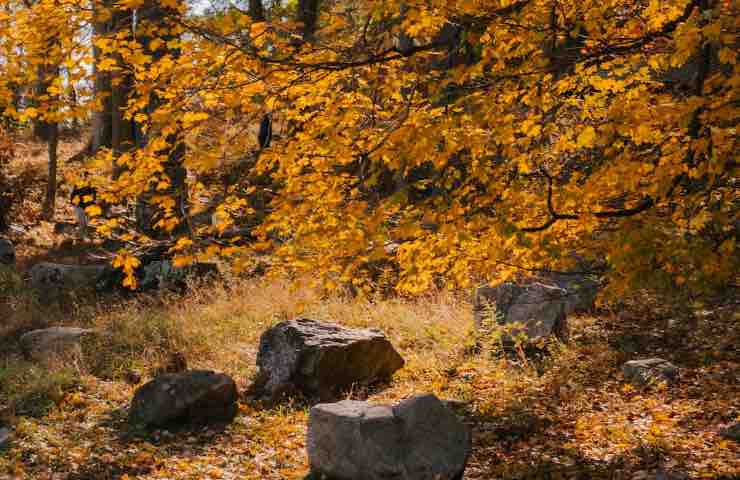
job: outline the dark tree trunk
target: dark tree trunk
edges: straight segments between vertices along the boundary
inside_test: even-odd
[[[171,186],[165,191],[151,191],[142,195],[137,201],[136,216],[138,229],[150,236],[162,238],[167,233],[157,229],[156,224],[162,217],[162,213],[150,201],[152,195],[169,195],[175,199],[174,215],[180,220],[179,229],[186,227],[188,222],[186,179],[187,173],[183,165],[185,153],[185,146],[177,134],[170,134],[166,139],[168,146],[167,159],[163,165],[162,177],[166,178]],[[179,39],[179,34],[175,32],[173,18],[179,15],[177,11],[163,6],[156,0],[148,0],[138,12],[138,16],[143,31],[170,32],[159,37],[167,46],[171,40]],[[175,59],[180,56],[180,50],[175,48],[161,48],[150,52],[155,62],[168,54]],[[165,102],[154,92],[150,97],[147,109],[149,114],[154,112]],[[148,50],[153,38],[142,35],[138,40]],[[165,125],[152,125],[152,131],[156,133]],[[148,138],[142,137],[140,143],[144,146],[148,142]]]
[[[112,168],[112,175],[115,180],[122,172],[121,167],[117,165],[116,160],[117,155],[132,150],[135,145],[134,135],[135,131],[133,120],[125,118],[125,112],[133,87],[133,80],[130,74],[123,71],[116,71],[111,77],[111,147],[115,153]],[[133,11],[118,10],[113,13],[113,32],[118,33],[128,32],[133,35]],[[118,62],[123,63],[120,54],[117,58]]]
[[[302,34],[304,41],[308,41],[312,40],[316,30],[319,10],[319,0],[299,0],[298,13],[298,19],[302,24]]]
[[[35,119],[33,127],[35,137],[48,143],[48,176],[45,200],[43,206],[43,216],[48,219],[52,219],[55,212],[55,204],[57,185],[56,177],[57,173],[58,123],[51,123],[44,119]],[[55,65],[46,64],[38,66],[38,80],[35,86],[35,93],[37,98],[48,94],[48,90],[54,80],[59,74],[59,67]],[[52,97],[49,102],[54,102],[58,98]],[[50,47],[53,46],[54,41],[50,41]]]
[[[48,137],[47,141],[48,149],[48,178],[46,194],[43,210],[44,217],[47,219],[53,219],[55,213],[57,185],[57,158],[59,130],[57,123],[48,124]]]
[[[249,14],[253,21],[257,22],[261,22],[265,20],[265,16],[264,9],[262,2],[262,0],[249,0]]]
[[[97,69],[97,65],[102,61],[102,53],[98,47],[93,44],[93,50],[94,62],[93,66],[94,80],[94,93],[97,97],[102,98],[102,109],[93,113],[92,126],[92,144],[91,153],[94,154],[102,148],[109,148],[112,144],[112,122],[111,77],[108,72],[102,72]],[[110,0],[104,0],[100,2],[93,2],[95,20],[93,25],[95,38],[103,38],[111,32],[111,24],[104,12],[108,10],[111,6]]]

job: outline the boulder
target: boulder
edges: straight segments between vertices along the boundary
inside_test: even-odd
[[[15,266],[16,258],[15,248],[12,242],[6,239],[0,238],[0,264],[5,265]]]
[[[9,428],[5,427],[0,427],[0,449],[4,448],[9,445],[12,437],[12,432]]]
[[[64,291],[79,290],[96,290],[113,268],[108,265],[72,265],[43,262],[33,266],[30,270],[30,285],[46,298],[52,298]]]
[[[666,360],[658,358],[651,358],[649,359],[633,360],[625,363],[622,368],[623,373],[626,381],[633,384],[644,386],[658,382],[674,383],[678,378],[679,371],[677,367]]]
[[[474,300],[474,316],[477,328],[484,330],[492,326],[485,321],[495,315],[495,322],[501,326],[511,326],[511,331],[507,333],[506,338],[523,334],[530,340],[534,340],[554,336],[563,341],[567,341],[568,333],[566,314],[566,305],[567,291],[557,286],[534,282],[519,284],[511,282],[505,282],[495,287],[483,286],[478,288],[475,293]]]
[[[279,323],[262,334],[257,357],[258,376],[252,391],[259,397],[274,400],[286,393],[301,393],[308,397],[319,397],[323,399],[333,399],[340,392],[356,383],[366,384],[388,379],[404,365],[404,361],[383,333],[374,329],[352,329],[308,319],[296,319]]]
[[[237,389],[234,380],[227,375],[204,370],[191,370],[185,372],[161,375],[138,388],[131,403],[129,414],[129,422],[134,425],[151,426],[163,426],[178,421],[204,423],[219,421],[231,421],[237,412]]]
[[[558,273],[551,275],[550,279],[554,285],[566,291],[565,304],[566,315],[570,315],[574,313],[580,313],[592,311],[595,306],[595,300],[600,288],[600,283],[594,278],[587,275]]]
[[[407,480],[450,480],[461,479],[471,450],[471,432],[435,395],[420,395],[403,401],[395,405],[375,405],[360,401],[345,400],[337,403],[318,404],[310,410],[307,438],[307,449],[311,471],[318,476],[339,480],[384,480],[388,479]]]
[[[725,428],[720,431],[720,435],[725,438],[736,442],[740,442],[740,421],[738,421]]]
[[[94,330],[76,327],[60,326],[30,331],[24,334],[20,338],[20,344],[22,352],[27,359],[40,360],[46,358],[52,354],[61,353],[78,347],[85,336],[94,336],[97,332]]]

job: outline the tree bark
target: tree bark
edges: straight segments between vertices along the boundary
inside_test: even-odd
[[[317,25],[320,0],[299,0],[298,13],[298,20],[303,24],[302,31],[303,41],[309,41],[313,39]]]
[[[48,177],[46,195],[43,210],[44,217],[47,219],[53,219],[55,213],[57,185],[57,163],[58,146],[59,128],[57,123],[48,124],[48,137],[47,141],[48,149]]]
[[[265,21],[265,17],[264,8],[261,0],[249,0],[249,14],[252,19],[256,22],[260,22]]]
[[[123,169],[116,162],[116,158],[119,154],[127,152],[133,149],[135,145],[134,135],[135,131],[133,120],[125,118],[125,112],[133,87],[133,80],[128,72],[119,70],[111,75],[111,147],[114,153],[112,169],[112,176],[115,180],[121,174]],[[117,33],[128,32],[133,35],[133,11],[117,10],[113,13],[112,22],[112,32]],[[117,59],[119,64],[122,64],[122,58],[118,54]]]
[[[168,145],[167,158],[163,165],[162,177],[168,179],[170,186],[166,191],[151,191],[141,195],[137,202],[136,213],[137,226],[139,230],[155,238],[160,238],[168,234],[164,231],[155,227],[162,213],[149,201],[154,194],[171,196],[175,199],[174,215],[179,217],[180,223],[179,230],[185,227],[188,219],[188,214],[186,182],[187,172],[183,165],[184,156],[186,152],[185,146],[176,133],[167,136],[166,141]],[[179,34],[173,32],[176,23],[172,21],[174,16],[178,16],[180,12],[162,5],[158,0],[148,0],[138,12],[139,23],[146,24],[144,31],[168,32],[162,34],[159,38],[168,46],[172,40],[179,38]],[[145,49],[149,50],[155,63],[167,54],[176,59],[180,56],[180,50],[176,48],[159,48],[153,52],[149,46],[154,38],[143,35],[138,38]],[[154,112],[166,101],[154,93],[150,97],[147,110],[150,115]],[[162,129],[163,125],[154,125],[151,131],[156,132]],[[142,147],[148,142],[148,138],[141,138]]]
[[[95,154],[102,148],[109,148],[112,143],[112,121],[111,80],[109,72],[101,72],[96,68],[103,58],[99,48],[93,44],[93,57],[94,93],[97,98],[102,98],[102,109],[93,113],[92,124],[92,143],[91,154]],[[109,34],[111,29],[110,20],[106,20],[106,12],[110,7],[110,0],[105,0],[101,2],[93,1],[94,29],[94,37],[101,38]]]
[[[48,152],[48,176],[45,200],[42,208],[44,218],[49,219],[53,218],[55,211],[55,204],[57,185],[56,177],[57,173],[58,123],[36,118],[33,127],[36,138],[47,142]],[[48,95],[48,91],[54,80],[59,74],[59,66],[47,63],[43,65],[38,66],[38,78],[35,88],[35,96],[39,98],[44,95]],[[51,47],[55,44],[53,38],[48,45]],[[52,97],[48,101],[52,103],[58,98]]]

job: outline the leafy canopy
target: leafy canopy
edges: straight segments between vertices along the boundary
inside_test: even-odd
[[[173,245],[180,263],[227,255],[245,268],[255,254],[270,253],[278,266],[310,274],[329,288],[347,284],[368,292],[385,266],[397,290],[418,295],[439,282],[464,287],[480,279],[499,280],[526,270],[562,270],[585,265],[607,266],[615,296],[634,286],[704,292],[733,282],[737,271],[738,196],[737,167],[740,76],[738,61],[738,4],[732,0],[511,0],[299,1],[265,7],[265,18],[252,18],[246,8],[231,5],[205,15],[176,0],[125,0],[114,4],[85,0],[2,0],[0,19],[0,105],[16,119],[79,117],[103,107],[90,90],[76,105],[65,103],[64,89],[93,84],[93,43],[100,53],[94,70],[129,75],[134,86],[125,113],[148,135],[146,144],[127,152],[100,151],[98,166],[114,160],[125,170],[115,181],[100,181],[108,202],[132,201],[153,190],[151,200],[164,211],[157,227],[180,239]],[[175,145],[185,145],[188,198],[208,203],[216,214],[216,225],[195,225],[178,212],[164,164]],[[47,62],[67,67],[29,105],[19,111],[12,106],[13,86],[37,82],[37,66]],[[156,6],[168,14],[156,22],[141,14],[134,28],[90,37],[90,22]],[[140,243],[150,241],[122,218],[99,223],[100,232]],[[271,147],[256,153],[256,124],[267,111],[273,112],[275,134]],[[247,166],[224,188],[213,175],[236,165]],[[226,234],[235,227],[249,227],[250,241]],[[131,270],[136,263],[123,252],[117,264]],[[315,26],[304,9],[318,3]]]

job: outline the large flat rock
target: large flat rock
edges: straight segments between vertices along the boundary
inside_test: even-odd
[[[62,353],[72,348],[78,347],[83,338],[88,336],[92,336],[97,333],[95,330],[77,327],[65,326],[57,326],[48,328],[29,331],[20,337],[20,345],[23,353],[28,359],[41,360],[55,354]]]

